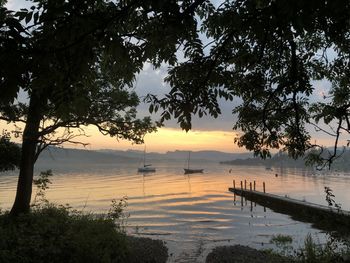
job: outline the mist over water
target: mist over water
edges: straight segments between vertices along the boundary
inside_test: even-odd
[[[98,213],[107,212],[113,198],[117,199],[128,196],[128,206],[125,212],[129,214],[127,229],[129,234],[164,240],[169,248],[170,262],[201,262],[212,248],[217,245],[244,244],[259,248],[268,248],[272,246],[269,242],[272,236],[277,234],[292,235],[296,248],[302,243],[307,233],[311,233],[322,241],[325,235],[308,224],[292,220],[289,216],[276,213],[238,197],[234,201],[234,195],[227,190],[232,186],[232,180],[236,180],[236,187],[240,186],[240,181],[256,182],[258,191],[262,189],[262,183],[266,181],[266,191],[272,193],[326,205],[324,190],[324,186],[330,187],[334,192],[336,202],[341,204],[343,209],[350,210],[349,194],[347,190],[350,186],[350,177],[346,174],[320,174],[316,175],[312,172],[295,169],[286,169],[274,168],[271,172],[263,167],[235,166],[220,165],[214,162],[200,162],[195,160],[192,164],[193,168],[204,168],[204,174],[183,175],[184,162],[172,162],[152,161],[157,170],[156,173],[144,174],[137,174],[138,163],[104,164],[96,163],[51,167],[53,171],[52,184],[47,191],[47,198],[52,202],[60,204],[69,204],[76,209]],[[0,206],[4,209],[10,208],[14,199],[17,180],[17,172],[0,174]],[[35,169],[39,171],[47,168],[42,164]]]

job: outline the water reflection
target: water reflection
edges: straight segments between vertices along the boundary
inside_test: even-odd
[[[255,181],[257,190],[262,190],[262,184],[266,181],[266,191],[299,199],[305,198],[309,202],[325,204],[324,186],[329,186],[334,192],[336,201],[342,204],[344,209],[350,210],[349,195],[347,190],[350,186],[350,181],[348,175],[316,175],[308,171],[279,167],[267,172],[264,167],[229,167],[211,163],[206,163],[201,165],[207,173],[184,175],[182,167],[175,163],[156,162],[157,172],[152,174],[135,174],[136,168],[129,165],[117,166],[102,166],[87,168],[82,172],[68,170],[54,173],[52,180],[53,184],[47,192],[48,199],[58,203],[68,203],[75,208],[98,212],[105,212],[109,209],[110,199],[128,196],[129,206],[127,212],[131,214],[127,225],[129,233],[163,239],[167,242],[174,260],[185,251],[192,255],[198,255],[198,249],[203,252],[215,245],[238,243],[267,248],[272,234],[291,234],[296,242],[302,242],[305,235],[309,232],[316,234],[320,232],[312,228],[310,224],[301,223],[293,220],[288,216],[275,213],[270,210],[231,194],[228,190],[234,179],[238,187],[240,182],[246,180],[249,188],[251,182]],[[0,199],[2,208],[9,208],[13,201],[17,178],[16,174],[5,174],[0,176]]]

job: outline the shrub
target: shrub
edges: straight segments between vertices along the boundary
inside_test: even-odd
[[[39,263],[44,262],[57,263],[65,262],[69,263],[92,262],[126,262],[128,253],[125,233],[116,226],[114,219],[106,217],[101,217],[91,214],[83,214],[76,211],[72,211],[69,207],[46,204],[48,205],[32,209],[30,213],[14,218],[10,218],[7,212],[0,215],[0,262],[5,263],[9,262],[14,263],[18,262],[23,263]]]

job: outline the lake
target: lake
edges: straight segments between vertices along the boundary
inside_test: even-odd
[[[107,212],[113,198],[118,199],[126,195],[128,199],[128,206],[125,212],[130,215],[127,221],[127,230],[130,234],[164,240],[168,246],[170,255],[169,262],[202,262],[213,247],[221,245],[243,244],[258,248],[271,248],[270,240],[273,235],[280,234],[293,236],[293,247],[301,246],[306,235],[310,233],[321,242],[324,240],[325,234],[308,224],[292,220],[289,216],[276,213],[237,197],[235,201],[233,194],[228,191],[234,178],[238,187],[240,180],[256,181],[258,190],[262,190],[262,183],[266,181],[266,191],[272,193],[326,205],[324,187],[329,186],[335,195],[335,201],[341,204],[343,209],[350,210],[349,194],[350,176],[344,173],[330,174],[316,174],[311,171],[275,168],[268,170],[263,167],[235,166],[222,165],[212,162],[194,162],[192,166],[205,169],[203,174],[183,175],[183,162],[172,162],[152,161],[157,169],[156,173],[144,174],[137,174],[137,164],[88,164],[84,163],[71,166],[57,165],[53,170],[52,184],[47,191],[47,197],[50,201],[61,204],[69,203],[74,208],[88,212]],[[0,205],[2,209],[8,209],[14,200],[17,178],[17,172],[0,174]],[[41,166],[38,171],[48,167]]]

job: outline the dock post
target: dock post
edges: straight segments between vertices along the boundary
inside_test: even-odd
[[[254,188],[253,188],[255,192],[256,190],[256,181],[254,179]]]
[[[241,190],[243,190],[243,182],[241,180],[240,184],[241,182]]]
[[[233,180],[233,187],[235,190],[235,180]]]
[[[266,191],[265,186],[265,182],[263,182],[263,190],[264,194]]]
[[[252,191],[252,183],[250,181],[250,191]]]
[[[245,191],[247,188],[246,187],[247,183],[245,179],[244,182],[244,187]]]

